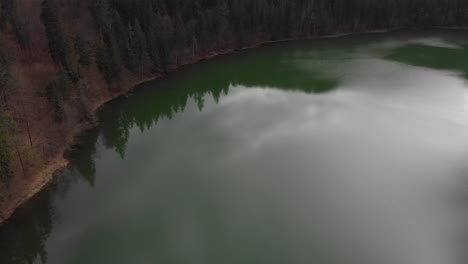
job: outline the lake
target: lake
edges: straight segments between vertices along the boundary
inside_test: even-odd
[[[456,264],[468,261],[468,32],[431,32],[403,32],[280,43],[231,54],[183,68],[163,79],[143,84],[129,98],[121,98],[106,105],[99,114],[101,125],[79,137],[81,142],[69,155],[71,165],[55,183],[22,208],[8,224],[0,228],[0,264],[36,263],[49,264],[147,264],[151,263],[194,264],[306,263],[333,264]]]

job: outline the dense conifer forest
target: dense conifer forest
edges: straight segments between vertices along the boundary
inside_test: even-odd
[[[347,33],[406,28],[461,27],[468,26],[468,1],[460,0],[220,0],[0,0],[0,216],[8,213],[9,207],[18,206],[7,204],[16,196],[23,196],[33,186],[38,184],[38,172],[47,165],[57,161],[72,142],[76,132],[96,123],[94,112],[99,105],[124,92],[141,81],[164,75],[182,65],[218,54],[270,41],[304,38]]]

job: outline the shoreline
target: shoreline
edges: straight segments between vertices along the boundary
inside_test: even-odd
[[[94,126],[90,124],[76,124],[73,129],[68,138],[67,143],[58,153],[43,166],[42,166],[31,176],[35,180],[27,186],[19,193],[10,194],[11,200],[6,203],[6,208],[0,208],[0,227],[8,222],[17,210],[23,206],[38,193],[46,188],[49,184],[53,184],[53,180],[58,177],[60,172],[66,169],[70,162],[63,156],[73,145],[77,144],[76,137]],[[211,59],[238,51],[242,51],[257,48],[264,45],[294,41],[306,40],[330,39],[358,35],[368,35],[392,32],[402,30],[402,28],[393,28],[384,30],[374,30],[359,32],[340,33],[331,35],[315,36],[300,38],[292,38],[277,40],[259,41],[252,45],[240,48],[230,48],[211,52],[204,56],[201,56],[190,61],[176,66],[168,71],[169,74],[176,72],[185,66],[192,65],[202,61]],[[118,92],[113,93],[97,101],[93,107],[93,112],[96,113],[108,103],[122,96],[128,95],[131,96],[130,92],[142,84],[150,81],[154,81],[166,76],[167,74],[154,74],[154,75],[130,77],[128,83],[128,87]],[[437,29],[467,30],[451,27],[444,28],[434,28]]]

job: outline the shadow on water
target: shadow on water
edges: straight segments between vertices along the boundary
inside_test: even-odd
[[[439,70],[447,70],[461,73],[464,78],[468,80],[468,46],[463,46],[458,48],[442,47],[429,46],[421,44],[411,44],[400,47],[394,50],[388,55],[385,58],[389,60],[398,62],[413,66],[424,67]]]
[[[16,212],[13,218],[4,225],[0,227],[0,263],[11,264],[28,264],[39,263],[44,264],[48,263],[48,257],[46,243],[53,229],[54,225],[61,222],[60,215],[56,210],[54,201],[57,199],[65,199],[73,185],[80,179],[84,179],[92,186],[95,175],[95,171],[93,171],[94,161],[89,160],[86,154],[93,152],[87,148],[76,149],[84,159],[76,158],[71,159],[73,164],[69,170],[60,175],[54,184],[43,190]]]
[[[3,240],[0,240],[0,263],[27,264],[34,263],[35,259],[40,259],[42,263],[47,263],[47,252],[45,246],[47,240],[52,230],[54,219],[53,220],[54,211],[50,192],[43,192],[28,204],[28,206],[20,210],[12,221],[0,229],[0,236]],[[34,207],[34,214],[28,214],[28,207]]]
[[[76,145],[74,148],[69,154],[67,158],[70,162],[70,170],[74,172],[86,181],[90,185],[88,186],[94,187],[96,179],[96,167],[95,163],[96,155],[96,143],[98,139],[100,132],[100,127],[89,130],[82,134],[78,140],[78,142],[82,141],[87,143]]]

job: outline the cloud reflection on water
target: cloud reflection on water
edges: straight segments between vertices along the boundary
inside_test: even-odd
[[[163,93],[143,92],[110,108],[103,125],[91,134],[92,144],[82,149],[69,172],[78,174],[63,179],[85,179],[86,183],[63,189],[67,195],[57,199],[51,192],[45,196],[47,213],[40,221],[23,224],[41,231],[38,246],[27,258],[39,260],[38,253],[48,264],[117,263],[319,263],[457,264],[466,262],[461,257],[468,225],[466,196],[468,141],[467,83],[463,74],[467,60],[454,63],[452,59],[465,52],[438,38],[423,38],[418,41],[386,41],[367,44],[295,50],[269,56],[249,57],[230,63],[216,63],[192,74],[180,75],[183,81],[168,81],[169,89]],[[13,254],[25,254],[14,248],[2,256],[10,262],[25,263]],[[432,60],[415,60],[409,55],[413,53],[437,52]],[[448,54],[453,57],[442,64],[435,63]],[[53,211],[59,212],[62,218],[52,220]],[[57,187],[70,185],[70,181],[62,180]]]

